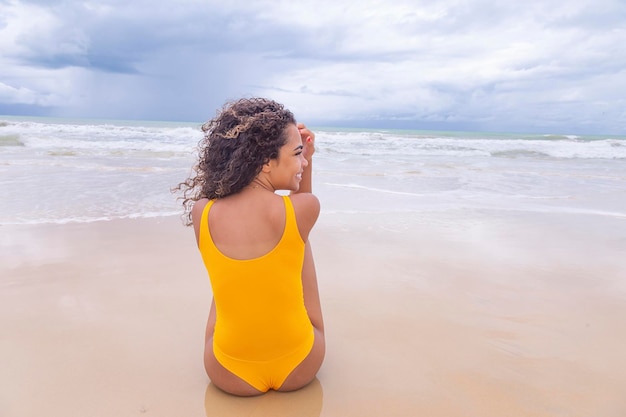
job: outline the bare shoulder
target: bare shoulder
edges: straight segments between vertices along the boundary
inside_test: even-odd
[[[296,213],[303,212],[309,214],[313,214],[317,217],[319,214],[320,208],[320,204],[318,198],[314,194],[310,193],[298,193],[290,195],[290,197]]]
[[[311,193],[298,193],[290,195],[290,197],[295,213],[299,231],[304,241],[307,241],[309,233],[315,224],[318,218],[320,210],[320,203],[317,197]]]
[[[192,208],[191,212],[191,216],[195,234],[197,243],[199,241],[200,229],[201,220],[204,209],[209,200],[204,198],[195,202]]]
[[[195,226],[196,222],[199,225],[201,218],[203,212],[206,205],[209,201],[208,199],[204,198],[195,202],[192,208],[191,213],[192,220]]]

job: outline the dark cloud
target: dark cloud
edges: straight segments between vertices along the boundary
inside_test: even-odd
[[[139,64],[148,57],[160,54],[169,54],[172,50],[185,49],[189,54],[211,55],[245,51],[277,56],[287,56],[292,53],[299,32],[287,27],[275,26],[269,27],[267,23],[257,17],[253,11],[230,11],[212,7],[177,11],[173,13],[146,8],[145,14],[135,9],[130,14],[128,6],[99,13],[84,7],[71,7],[65,3],[57,7],[41,2],[63,24],[50,30],[25,34],[17,40],[24,50],[17,58],[26,64],[52,68],[74,66],[109,72],[136,73]]]
[[[40,117],[50,116],[54,114],[54,110],[48,107],[44,107],[37,105],[14,103],[4,103],[0,102],[0,115],[32,116],[42,116]]]
[[[624,112],[618,110],[626,88],[624,78],[626,33],[621,27],[626,18],[626,3],[613,0],[584,0],[572,3],[553,0],[510,2],[447,0],[440,2],[402,0],[386,3],[349,1],[341,2],[206,1],[158,2],[143,0],[62,1],[34,0],[9,2],[0,0],[0,86],[4,83],[3,110],[10,113],[11,103],[41,103],[41,110],[64,116],[182,120],[203,120],[226,100],[243,95],[269,95],[318,120],[388,123],[395,126],[425,123],[499,128],[592,126],[595,119],[603,129],[611,119],[616,131],[626,124]],[[22,104],[14,112],[28,111]]]

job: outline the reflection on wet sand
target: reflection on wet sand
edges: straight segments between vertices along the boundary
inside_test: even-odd
[[[307,386],[297,391],[285,393],[272,391],[258,397],[239,397],[227,394],[210,383],[207,387],[205,394],[205,409],[207,417],[246,417],[250,416],[259,417],[291,417],[295,416],[308,417],[320,417],[323,401],[323,391],[320,381],[316,378]]]

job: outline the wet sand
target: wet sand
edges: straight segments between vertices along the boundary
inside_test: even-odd
[[[327,334],[327,357],[316,381],[302,391],[287,394],[273,393],[247,400],[224,394],[211,385],[202,366],[204,327],[210,303],[210,287],[190,230],[181,226],[178,218],[121,220],[83,224],[0,226],[0,354],[4,362],[0,374],[0,413],[3,417],[46,416],[314,416],[454,416],[499,417],[538,416],[623,417],[626,413],[626,319],[626,219],[537,213],[473,213],[405,215],[384,220],[371,215],[323,214],[312,236]]]

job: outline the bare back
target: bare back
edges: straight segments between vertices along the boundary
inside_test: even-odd
[[[278,243],[282,237],[285,225],[285,209],[283,198],[276,194],[254,189],[247,189],[239,193],[216,201],[211,209],[209,216],[209,226],[214,243],[223,254],[231,258],[241,260],[258,258],[270,252]],[[316,197],[311,194],[296,194],[291,196],[299,231],[303,241],[307,242],[309,233],[319,214],[319,203]],[[203,210],[208,200],[202,199],[195,204],[192,212],[192,216],[197,240],[199,235],[200,219]]]

